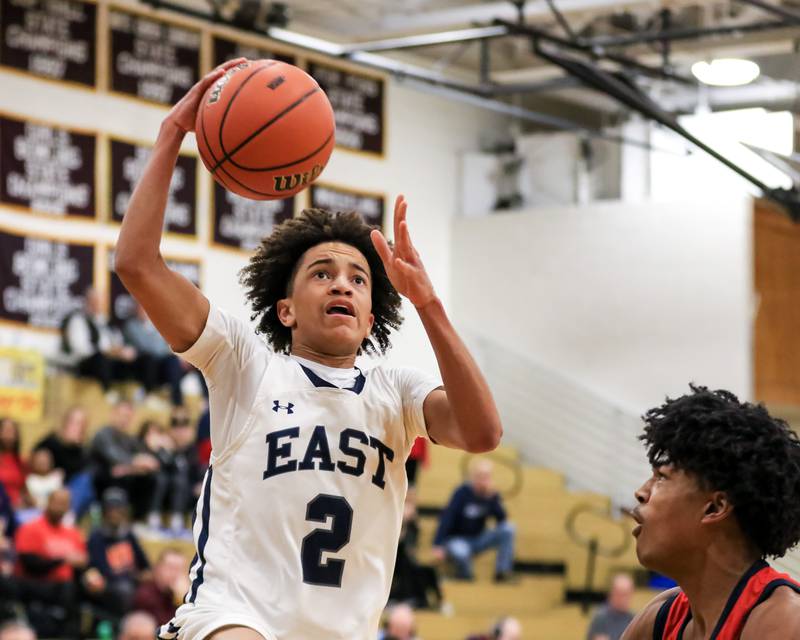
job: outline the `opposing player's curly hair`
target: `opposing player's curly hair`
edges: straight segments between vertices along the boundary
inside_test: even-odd
[[[662,406],[649,410],[643,418],[646,424],[641,440],[646,444],[649,461],[654,467],[670,464],[695,476],[704,489],[725,492],[733,505],[734,513],[743,532],[765,557],[779,557],[800,541],[800,443],[796,433],[782,420],[772,417],[763,406],[740,401],[733,393],[723,390],[710,390],[702,386],[690,385],[692,393],[666,401]]]
[[[239,276],[252,310],[251,319],[257,321],[257,332],[264,334],[275,352],[288,352],[291,345],[291,330],[281,323],[277,314],[277,302],[289,295],[292,282],[301,258],[308,249],[325,242],[340,242],[353,246],[366,257],[372,276],[372,310],[374,321],[371,333],[360,346],[364,351],[384,353],[390,346],[389,333],[400,326],[402,319],[400,312],[401,298],[391,283],[380,258],[371,242],[370,233],[374,227],[367,225],[356,212],[332,213],[321,209],[304,209],[300,216],[283,222],[268,236],[264,238],[248,265],[241,270]]]

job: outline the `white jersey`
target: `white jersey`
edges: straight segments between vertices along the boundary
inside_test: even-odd
[[[440,382],[415,370],[378,367],[358,376],[352,389],[338,389],[290,356],[273,354],[248,325],[212,306],[204,331],[196,343],[181,356],[199,368],[207,379],[210,395],[212,458],[198,502],[193,532],[197,553],[190,570],[191,587],[178,613],[190,616],[192,607],[212,606],[241,612],[259,621],[275,640],[373,640],[390,588],[407,486],[404,464],[415,436],[426,436],[422,405],[425,398]]]

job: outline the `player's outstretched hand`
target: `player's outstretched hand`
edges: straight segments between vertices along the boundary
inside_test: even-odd
[[[399,195],[396,201],[394,213],[394,247],[391,247],[381,232],[377,230],[371,231],[371,239],[383,263],[391,283],[400,294],[408,298],[416,308],[421,308],[436,298],[436,294],[419,255],[411,241],[406,218],[407,204],[403,195]]]
[[[222,76],[231,68],[245,61],[246,58],[241,57],[225,62],[207,74],[190,89],[171,109],[165,120],[173,124],[184,133],[194,131],[197,113],[202,98],[209,86]]]

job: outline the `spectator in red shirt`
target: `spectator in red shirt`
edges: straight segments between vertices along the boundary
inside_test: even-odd
[[[60,606],[64,612],[64,620],[57,625],[63,637],[77,637],[80,611],[77,605],[76,571],[81,573],[81,584],[88,592],[93,593],[103,589],[105,585],[104,579],[95,568],[82,572],[87,564],[88,557],[82,533],[73,526],[64,524],[63,520],[70,507],[70,494],[68,489],[60,489],[50,494],[44,514],[28,522],[17,529],[15,536],[15,544],[17,555],[17,575],[21,578],[38,584],[42,587],[49,585],[52,590],[38,589],[41,595],[38,599],[47,601]],[[43,636],[44,621],[39,616],[30,618]]]
[[[176,607],[188,590],[189,586],[187,561],[181,552],[172,548],[167,548],[161,552],[153,569],[153,576],[151,580],[142,582],[136,592],[133,603],[133,609],[149,612],[154,617],[159,625],[166,624],[173,617]]]
[[[44,514],[22,526],[16,531],[15,544],[18,556],[18,572],[22,577],[37,578],[53,582],[71,582],[74,578],[76,568],[81,569],[86,566],[88,558],[82,533],[73,526],[64,525],[62,521],[70,506],[70,495],[68,490],[60,489],[50,494]]]
[[[11,500],[12,506],[17,509],[20,505],[25,483],[25,468],[20,453],[20,441],[19,426],[17,422],[9,418],[0,418],[0,480]]]

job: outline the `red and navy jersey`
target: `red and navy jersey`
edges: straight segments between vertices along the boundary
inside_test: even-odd
[[[743,575],[732,592],[711,636],[711,640],[739,640],[741,634],[749,615],[754,608],[769,598],[776,588],[786,585],[800,594],[800,583],[793,580],[786,574],[778,572],[760,559]],[[684,592],[680,591],[665,601],[659,610],[655,622],[653,640],[682,640],[684,631],[692,616],[689,601]]]

